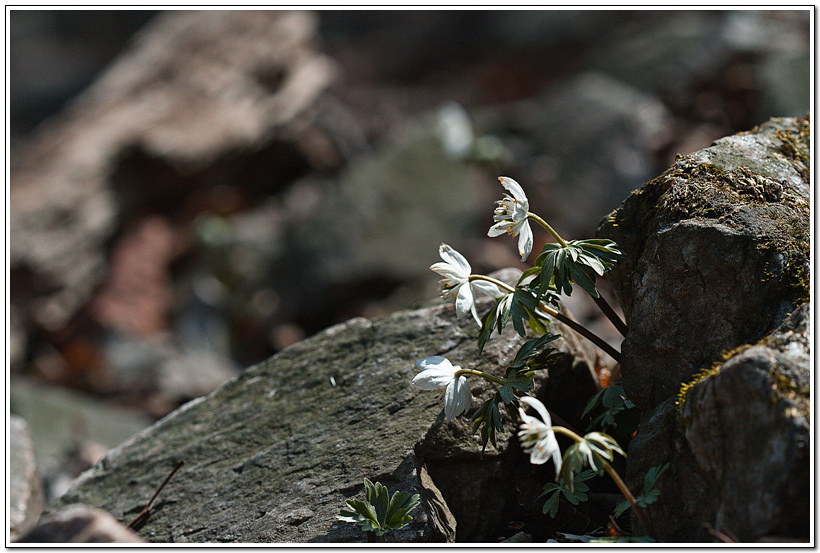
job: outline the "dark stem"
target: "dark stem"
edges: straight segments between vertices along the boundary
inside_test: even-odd
[[[592,342],[604,351],[614,359],[620,363],[620,352],[614,348],[604,340],[573,320],[559,312],[555,312],[554,317],[566,325]]]
[[[593,297],[594,300],[606,317],[612,322],[615,327],[623,336],[627,336],[628,329],[627,325],[624,323],[613,309],[599,292],[599,296],[597,298]]]
[[[184,464],[184,460],[180,460],[168,475],[139,514],[125,527],[131,529],[136,522],[149,514],[152,505],[156,498],[173,476]]]

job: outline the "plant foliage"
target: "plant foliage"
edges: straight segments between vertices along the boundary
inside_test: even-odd
[[[396,492],[390,499],[388,489],[379,482],[373,483],[366,478],[364,480],[365,492],[365,501],[354,499],[346,499],[346,505],[352,510],[341,510],[336,518],[343,521],[358,524],[362,530],[375,532],[377,536],[382,536],[391,530],[397,530],[408,524],[413,519],[409,514],[419,503],[419,495],[405,492]]]

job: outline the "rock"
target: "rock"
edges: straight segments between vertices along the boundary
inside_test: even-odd
[[[315,49],[316,16],[305,12],[267,11],[179,11],[160,14],[137,36],[136,42],[60,115],[44,126],[16,154],[10,177],[10,238],[11,294],[25,328],[58,332],[87,304],[106,276],[108,246],[129,219],[185,203],[181,201],[198,184],[211,189],[252,181],[255,170],[265,175],[263,186],[275,188],[290,179],[291,173],[309,165],[311,144],[300,139],[323,132],[311,123],[315,103],[336,75],[333,63]],[[158,239],[161,252],[145,268],[157,284],[140,308],[150,315],[135,328],[138,333],[164,326],[161,311],[167,304],[162,271],[167,270],[167,228],[153,226],[151,236],[140,238],[145,247],[155,248]],[[118,279],[108,284],[101,307],[102,319],[135,326],[124,315],[111,286],[134,285],[128,279],[129,259],[117,253]],[[196,196],[205,202],[207,193]]]
[[[447,152],[437,132],[438,119],[431,119],[409,126],[372,155],[360,157],[342,172],[337,182],[323,187],[326,191],[306,218],[293,225],[286,239],[286,247],[275,261],[274,273],[270,279],[282,300],[281,311],[309,327],[316,327],[316,318],[326,325],[328,303],[343,305],[382,295],[400,283],[416,280],[430,274],[427,267],[436,260],[435,252],[443,237],[464,237],[470,229],[479,228],[482,213],[489,213],[494,196],[486,196],[486,180],[475,167],[462,160],[454,160]],[[458,239],[450,244],[467,255]]]
[[[489,341],[481,358],[477,356],[476,325],[470,318],[455,321],[453,305],[439,305],[398,313],[374,321],[358,318],[328,329],[290,347],[270,359],[243,372],[207,396],[194,400],[113,450],[101,462],[78,478],[70,490],[49,509],[76,502],[98,505],[122,520],[134,516],[177,461],[185,461],[158,499],[140,533],[151,542],[361,542],[367,539],[357,527],[333,519],[348,498],[361,497],[363,477],[384,483],[392,493],[401,490],[421,494],[422,502],[409,526],[387,536],[388,541],[410,542],[496,539],[515,507],[522,511],[520,493],[498,477],[506,471],[536,475],[533,490],[549,473],[534,471],[509,431],[500,438],[498,453],[490,445],[482,460],[481,447],[465,419],[444,422],[438,395],[419,391],[409,384],[416,371],[412,361],[435,354],[445,355],[456,365],[498,372],[522,340],[511,330]],[[473,393],[480,398],[490,392],[481,382],[473,382]],[[579,360],[567,364],[585,370],[589,380],[591,362]],[[453,488],[462,480],[464,466],[470,469],[469,487]],[[562,346],[569,356],[586,356],[567,345]],[[455,508],[466,492],[466,503]]]
[[[616,240],[627,255],[612,271],[610,280],[624,310],[629,330],[623,344],[621,369],[626,393],[642,411],[639,430],[630,444],[626,480],[633,492],[641,489],[645,472],[668,461],[671,466],[658,483],[660,497],[648,510],[661,540],[690,542],[714,540],[707,527],[747,542],[770,537],[808,539],[808,442],[810,343],[805,302],[809,293],[809,122],[798,118],[774,119],[752,131],[721,139],[711,147],[682,158],[665,173],[638,190],[599,227],[599,235]]]
[[[711,365],[722,353],[742,344],[755,342],[779,325],[785,316],[808,297],[809,227],[808,120],[789,118],[773,120],[752,131],[721,139],[711,147],[682,158],[667,171],[635,192],[601,225],[598,235],[616,240],[628,256],[609,275],[630,327],[622,349],[622,370],[627,394],[642,409],[647,412],[669,397],[699,369]]]
[[[8,493],[8,510],[9,538],[14,541],[29,530],[36,524],[45,504],[42,486],[35,456],[34,449],[28,426],[23,418],[11,414],[9,418],[8,469],[9,484]]]
[[[10,411],[25,419],[33,437],[33,446],[40,474],[45,482],[46,500],[52,500],[64,492],[67,487],[63,482],[68,482],[88,467],[99,459],[82,459],[80,453],[83,448],[93,443],[106,450],[124,441],[132,435],[150,425],[154,420],[139,411],[121,406],[113,406],[103,401],[93,399],[87,395],[28,380],[21,377],[14,377],[9,388]]]
[[[135,533],[127,528],[106,512],[86,505],[70,505],[51,515],[44,517],[37,526],[19,540],[19,543],[136,543],[144,541]]]
[[[811,316],[808,304],[804,304],[789,317],[779,329],[754,346],[738,348],[721,366],[710,371],[687,390],[679,409],[686,439],[702,473],[717,490],[719,499],[714,527],[727,529],[745,543],[767,536],[789,536],[808,540],[810,536],[810,440],[811,336],[809,328]]]

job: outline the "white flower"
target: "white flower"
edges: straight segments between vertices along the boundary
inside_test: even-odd
[[[412,379],[412,384],[417,388],[424,390],[444,390],[444,404],[445,420],[450,420],[469,410],[472,402],[472,394],[465,376],[456,377],[455,373],[462,367],[452,365],[446,358],[439,356],[432,356],[415,362],[417,367],[422,370]]]
[[[429,268],[444,277],[439,283],[442,298],[446,300],[455,298],[456,314],[460,318],[470,311],[480,327],[481,322],[477,314],[473,289],[491,297],[497,297],[503,295],[497,286],[489,282],[481,280],[468,280],[471,273],[471,266],[461,254],[446,244],[441,244],[439,250],[443,262],[437,262]]]
[[[503,187],[513,195],[505,194],[504,199],[497,201],[498,206],[495,210],[494,219],[496,223],[488,230],[488,236],[495,237],[508,232],[512,237],[519,235],[518,245],[519,253],[522,257],[522,261],[526,260],[532,250],[533,242],[533,237],[527,216],[529,209],[528,199],[520,185],[513,179],[506,177],[499,177]]]
[[[555,465],[556,475],[560,472],[562,462],[560,448],[551,425],[551,418],[545,406],[537,399],[527,396],[521,396],[518,401],[535,409],[544,421],[527,415],[523,408],[519,408],[519,414],[522,422],[518,434],[519,439],[525,452],[530,454],[530,463],[535,464],[544,464],[551,456]]]

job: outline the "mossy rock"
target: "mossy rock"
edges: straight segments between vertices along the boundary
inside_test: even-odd
[[[808,151],[810,140],[806,118],[774,119],[749,132],[718,140],[710,147],[681,158],[663,174],[635,192],[599,226],[599,235],[617,241],[628,256],[610,274],[631,330],[623,345],[622,369],[626,391],[639,407],[650,410],[673,394],[698,371],[718,360],[721,352],[756,341],[777,327],[786,315],[809,298],[810,220]]]

